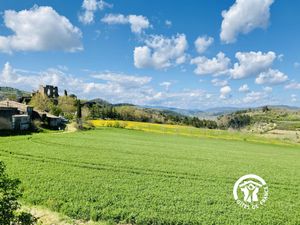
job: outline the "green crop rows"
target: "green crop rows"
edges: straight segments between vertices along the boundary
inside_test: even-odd
[[[158,224],[300,224],[300,147],[294,147],[229,140],[189,137],[174,135],[167,135],[112,128],[101,128],[93,131],[55,134],[38,134],[27,136],[4,137],[0,138],[0,159],[6,163],[11,176],[18,177],[22,180],[24,191],[23,201],[27,204],[41,205],[75,218],[83,219],[104,220],[113,223]],[[239,177],[250,173],[257,174],[265,179],[269,187],[269,198],[266,205],[256,210],[244,210],[233,201],[232,189],[235,182]]]

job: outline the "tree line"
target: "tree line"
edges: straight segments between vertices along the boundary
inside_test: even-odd
[[[162,124],[176,124],[192,126],[200,128],[204,128],[215,129],[218,127],[216,121],[204,119],[200,119],[196,117],[192,117],[186,116],[176,113],[170,111],[162,110],[157,110],[141,108],[134,106],[119,106],[115,107],[111,105],[107,106],[102,106],[94,104],[90,108],[90,113],[89,115],[90,119],[111,119],[132,121],[145,122],[157,123]]]
[[[32,105],[37,109],[52,113],[53,115],[62,116],[70,120],[76,120],[76,115],[83,120],[94,119],[106,119],[119,120],[143,122],[148,122],[162,124],[174,124],[192,126],[199,128],[218,129],[226,129],[230,128],[235,129],[240,129],[251,124],[251,117],[245,113],[248,111],[239,111],[231,114],[219,116],[217,120],[203,119],[196,117],[187,116],[168,110],[159,110],[148,108],[143,108],[131,105],[117,105],[93,103],[94,104],[87,104],[88,102],[78,100],[69,96],[61,96],[55,101],[45,96],[37,94],[32,99],[30,103]]]

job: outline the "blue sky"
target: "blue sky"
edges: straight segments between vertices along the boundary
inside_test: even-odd
[[[110,0],[70,0],[32,1],[9,0],[0,2],[0,85],[19,88],[30,91],[38,88],[38,84],[49,84],[58,85],[60,90],[66,89],[86,99],[99,97],[115,103],[125,102],[143,105],[155,105],[193,109],[200,109],[223,106],[249,107],[270,104],[283,104],[300,106],[299,98],[300,82],[299,74],[300,68],[299,44],[300,26],[299,3],[295,1],[261,0],[223,0],[188,1],[188,5],[185,1],[131,0],[118,1]]]

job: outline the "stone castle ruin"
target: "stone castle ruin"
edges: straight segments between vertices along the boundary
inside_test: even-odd
[[[39,88],[38,93],[39,93],[50,98],[55,98],[59,97],[58,91],[58,87],[57,86],[45,85],[47,86],[40,85]]]

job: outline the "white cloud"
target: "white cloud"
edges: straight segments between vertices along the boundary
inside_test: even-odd
[[[267,71],[263,72],[259,74],[255,81],[258,84],[265,84],[274,85],[283,83],[288,80],[288,76],[281,72],[282,71],[270,69]]]
[[[122,14],[109,14],[107,15],[100,20],[103,22],[111,25],[112,24],[128,24],[129,22],[128,17],[127,17]]]
[[[169,82],[165,81],[166,82],[161,82],[159,85],[165,88],[166,91],[168,91],[170,87],[172,84],[173,83]]]
[[[277,98],[275,99],[270,95],[272,92],[272,88],[270,87],[265,87],[264,86],[263,91],[254,91],[248,92],[244,98],[241,101],[247,104],[256,103],[256,105],[274,104],[279,104],[277,103],[281,101]]]
[[[128,88],[133,87],[141,86],[149,83],[152,79],[151,77],[145,76],[137,76],[127,75],[110,72],[104,72],[106,73],[96,74],[92,75],[93,78],[95,78],[106,81],[113,82],[124,85],[126,85]]]
[[[191,60],[191,64],[195,64],[197,66],[194,72],[199,75],[209,74],[218,75],[224,74],[228,72],[228,68],[230,64],[230,59],[226,57],[224,53],[220,52],[219,52],[216,57],[214,57],[211,59],[205,58],[207,57],[201,56],[197,57]]]
[[[211,81],[214,86],[222,86],[220,87],[228,85],[228,81],[226,80],[221,80],[216,78],[212,80]]]
[[[167,21],[166,19],[165,24],[169,29],[172,25],[172,21],[168,20]]]
[[[225,86],[221,88],[220,91],[220,98],[222,99],[226,99],[230,97],[230,94],[232,90],[230,87],[231,86]]]
[[[211,107],[212,104],[208,102],[211,102],[212,95],[203,90],[199,89],[186,89],[178,92],[158,92],[149,99],[149,103],[152,105],[163,105],[169,107],[174,107],[181,108],[185,109],[198,108],[201,106]]]
[[[279,54],[277,57],[278,61],[282,62],[284,58],[284,55],[283,54]]]
[[[273,52],[263,53],[259,51],[257,52],[250,51],[252,52],[237,52],[235,55],[239,62],[234,64],[234,68],[230,70],[231,76],[234,79],[241,79],[252,75],[256,75],[261,72],[267,70],[272,64],[276,57],[276,54]]]
[[[186,57],[185,52],[188,47],[188,43],[184,34],[179,34],[170,38],[159,35],[153,35],[149,37],[149,38],[145,40],[145,46],[136,47],[134,51],[134,65],[138,68],[149,68],[162,69],[167,68],[175,64],[181,64],[185,62]]]
[[[200,54],[206,51],[209,46],[214,42],[214,39],[212,37],[202,36],[203,37],[198,37],[195,42],[194,44],[195,44],[196,49],[199,54]]]
[[[141,34],[143,30],[148,28],[150,27],[150,23],[148,19],[145,17],[141,15],[131,15],[125,16],[122,14],[109,14],[100,20],[104,23],[111,24],[109,25],[116,24],[130,24],[131,28],[131,31],[134,33]]]
[[[243,100],[244,103],[256,103],[254,102],[261,104],[262,104],[262,100],[267,98],[268,96],[266,92],[257,92],[251,91],[253,92],[248,93],[244,99]]]
[[[17,79],[17,75],[15,71],[8,62],[6,63],[5,64],[0,77],[1,77],[0,81],[2,85],[6,85],[4,84],[9,83],[16,81]]]
[[[73,52],[84,49],[83,48],[81,43],[82,33],[77,27],[73,26],[67,18],[58,14],[52,7],[41,7],[35,6],[29,10],[23,10],[18,12],[11,10],[6,10],[4,13],[4,23],[7,28],[11,29],[14,33],[13,35],[5,36],[0,36],[0,51],[8,53],[12,53],[14,51],[35,51],[58,50]]]
[[[300,89],[300,83],[295,81],[292,81],[290,82],[286,85],[285,86],[286,89]]]
[[[275,0],[236,0],[236,2],[232,5],[228,11],[223,11],[222,13],[223,21],[222,21],[220,37],[223,42],[227,43],[231,43],[236,41],[237,36],[241,33],[246,34],[257,28],[267,28],[270,15],[270,7]]]
[[[273,90],[273,88],[268,86],[266,87],[264,87],[263,90],[268,93],[271,93]]]
[[[102,0],[96,1],[98,0],[84,0],[82,4],[82,9],[84,10],[79,16],[79,20],[84,24],[90,24],[94,22],[94,14],[95,14],[97,10],[103,10],[106,8],[111,8],[114,6]]]
[[[298,95],[292,94],[291,97],[291,102],[297,102],[298,101],[297,96]]]
[[[143,29],[146,29],[150,27],[150,24],[147,18],[143,16],[139,15],[129,15],[129,22],[131,25],[131,31],[135,33],[141,33]]]
[[[22,89],[29,91],[37,89],[40,84],[46,85],[46,84],[58,86],[60,90],[67,89],[71,93],[76,93],[79,97],[90,98],[100,97],[117,102],[132,101],[137,100],[136,96],[140,96],[142,101],[145,96],[149,97],[153,94],[153,90],[148,85],[152,78],[147,76],[138,76],[107,72],[90,75],[95,81],[88,81],[91,79],[82,78],[72,75],[58,69],[52,68],[39,72],[32,72],[15,69],[8,63],[6,63],[0,75],[0,86],[9,86]]]
[[[40,72],[42,73],[31,72],[20,70],[15,69],[8,63],[9,62],[5,63],[4,67],[0,75],[0,85],[5,86],[10,86],[27,90],[30,88],[37,88],[39,84],[48,84],[57,85],[61,82],[63,85],[67,83],[68,83],[67,75],[63,80],[61,76],[65,73],[55,69],[50,69],[46,71]],[[73,80],[70,80],[70,83],[73,83]]]
[[[294,64],[294,68],[299,68],[300,67],[300,63],[299,62],[295,62]]]
[[[250,90],[247,84],[243,84],[243,85],[239,87],[239,92],[243,92],[246,93],[250,91]]]

